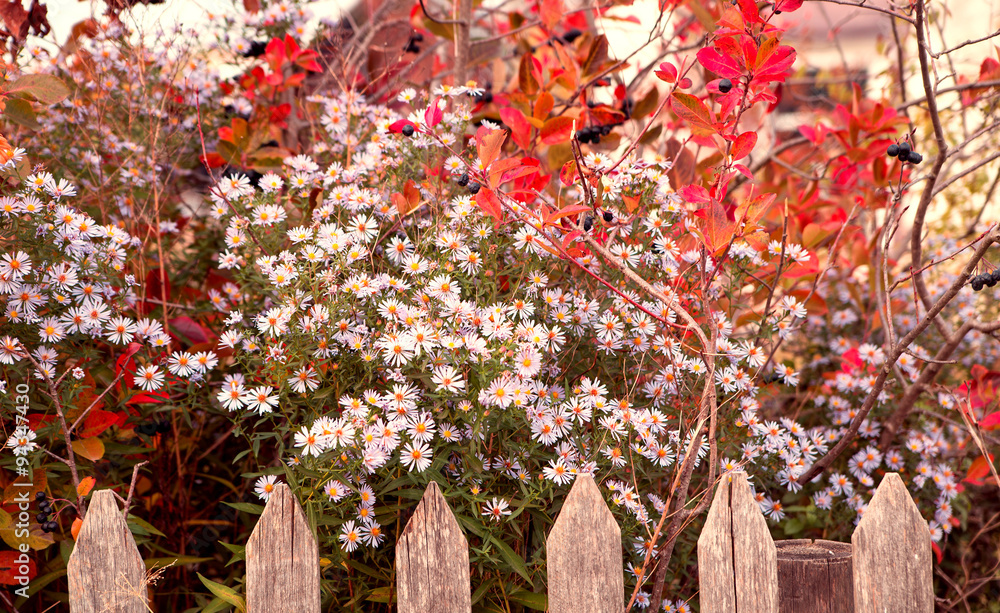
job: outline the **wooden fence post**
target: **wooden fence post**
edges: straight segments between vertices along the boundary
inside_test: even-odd
[[[857,613],[933,613],[934,607],[931,540],[927,522],[923,519],[905,486],[897,473],[887,473],[883,479],[852,536],[854,592],[855,605]]]
[[[852,546],[846,543],[821,540],[795,539],[776,541],[779,591],[779,613],[790,613],[807,612],[814,613],[855,613],[852,568]]]
[[[320,613],[320,569],[317,543],[300,506],[287,484],[277,484],[246,545],[246,599],[247,613]]]
[[[145,567],[128,526],[111,490],[102,490],[94,493],[68,563],[69,604],[71,613],[146,613],[148,600]]]
[[[736,472],[723,476],[697,544],[701,609],[703,613],[778,613],[777,557],[776,548],[759,507],[753,496],[744,472]]]
[[[427,487],[421,500],[396,543],[396,557],[397,613],[467,613],[471,611],[470,572],[468,542],[437,484],[432,481]]]
[[[624,583],[621,535],[619,527],[592,477],[578,474],[546,541],[549,613],[580,613],[599,612],[616,613],[624,609]]]

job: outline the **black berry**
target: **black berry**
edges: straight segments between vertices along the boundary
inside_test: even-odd
[[[469,175],[464,173],[456,179],[456,183],[460,186],[466,186],[469,182]]]
[[[37,501],[42,502],[40,501],[45,501],[47,497],[44,491],[39,491],[38,493],[37,491],[35,497]]]
[[[612,212],[610,211],[604,211],[603,214],[603,218],[605,222],[610,223],[614,220],[614,216]]]
[[[608,135],[611,131],[613,126],[609,125],[604,125],[600,127],[600,133],[603,137],[604,136]]]
[[[727,78],[721,80],[718,85],[719,91],[724,94],[729,92],[732,88],[732,81]]]
[[[580,36],[583,34],[579,29],[573,28],[564,33],[562,39],[567,43],[571,43]]]
[[[51,513],[51,503],[48,501],[43,501],[39,506],[39,511],[46,514]]]
[[[992,278],[1000,282],[1000,269],[996,269],[998,270],[994,270],[991,274]]]
[[[899,152],[900,158],[905,160],[904,156],[908,156],[909,152],[911,151],[911,147],[909,143],[904,141],[904,142],[899,144]]]
[[[997,284],[998,280],[994,275],[990,274],[981,275],[983,282],[986,287],[993,287]]]
[[[910,151],[907,156],[907,161],[913,164],[918,164],[922,162],[922,155],[915,151]]]
[[[54,521],[49,521],[44,524],[44,528],[47,528],[46,532],[53,532],[57,530],[58,528],[58,524]]]
[[[45,513],[40,513],[36,515],[36,519],[39,524],[43,524],[49,520],[49,514]]]
[[[468,185],[468,189],[470,193],[474,195],[478,193],[480,190],[480,184],[476,182],[470,182]]]
[[[404,136],[409,137],[413,136],[415,130],[412,124],[407,124],[403,126],[401,131]]]
[[[889,145],[886,152],[888,156],[892,157],[896,157],[899,155],[900,149],[898,145],[894,143],[894,144]]]
[[[588,214],[585,218],[583,224],[583,229],[588,232],[592,229],[593,223],[593,217]]]
[[[971,279],[971,285],[973,290],[977,292],[982,290],[984,285],[983,286],[983,281],[980,276],[977,275]]]
[[[413,41],[419,42],[423,42],[424,38],[421,32],[414,32],[411,37]]]

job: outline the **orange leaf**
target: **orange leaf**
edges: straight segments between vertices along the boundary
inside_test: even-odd
[[[730,217],[723,204],[713,200],[709,206],[696,212],[697,216],[702,217],[702,221],[698,225],[702,233],[703,241],[712,253],[716,253],[728,245],[734,236],[736,228],[735,221]]]
[[[71,534],[74,541],[78,538],[79,533],[82,527],[82,521],[80,518],[76,518],[73,522],[71,529]]]
[[[991,473],[987,459],[980,455],[971,463],[966,476],[963,480],[964,481],[977,486],[985,485],[983,478]],[[992,462],[994,458],[993,454],[989,454],[989,462]]]
[[[484,127],[480,127],[476,135],[476,140],[477,152],[484,168],[488,168],[497,158],[507,135],[507,131],[491,129]]]
[[[681,92],[674,92],[671,104],[674,113],[691,125],[692,132],[701,135],[717,133],[711,112],[700,99],[695,96]]]
[[[733,160],[739,160],[749,155],[752,151],[757,141],[757,134],[752,131],[742,133],[737,137],[733,145],[731,152]]]
[[[88,439],[79,439],[72,442],[72,447],[75,454],[95,462],[99,460],[104,456],[105,448],[103,441],[98,438],[90,438]]]
[[[96,484],[96,480],[93,476],[89,476],[84,478],[77,487],[78,496],[83,497],[87,496]]]

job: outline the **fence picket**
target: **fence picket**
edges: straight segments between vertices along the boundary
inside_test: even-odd
[[[549,613],[622,612],[624,589],[621,535],[619,527],[592,477],[588,475],[578,475],[549,534],[546,544]]]
[[[764,518],[748,484],[746,474],[738,471],[724,478],[718,488],[703,529],[698,541],[698,560],[701,608],[704,613],[778,613],[777,553]]]
[[[71,613],[146,613],[148,599],[144,563],[123,515],[116,502],[113,492],[108,489],[94,492],[68,564],[69,603]]]
[[[860,613],[931,613],[934,609],[931,541],[927,523],[922,517],[897,473],[887,473],[883,479],[852,536],[855,610]]]
[[[320,569],[317,543],[298,502],[286,484],[277,484],[246,545],[246,597],[247,613],[320,613]]]
[[[463,613],[471,611],[470,579],[468,542],[437,484],[432,481],[428,485],[422,498],[396,543],[396,557],[397,609],[399,613]]]

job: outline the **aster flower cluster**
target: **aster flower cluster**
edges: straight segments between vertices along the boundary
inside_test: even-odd
[[[220,347],[234,351],[241,371],[227,376],[216,398],[238,420],[249,414],[275,424],[291,471],[304,471],[296,480],[326,494],[320,508],[341,520],[335,543],[346,553],[383,542],[376,495],[401,473],[405,483],[425,483],[429,472],[444,474],[484,524],[499,527],[524,508],[569,485],[577,474],[593,474],[605,487],[638,563],[642,561],[646,529],[665,509],[654,485],[693,452],[696,467],[708,456],[708,443],[690,433],[690,414],[703,385],[715,385],[721,403],[740,406],[741,465],[766,457],[786,462],[783,478],[790,481],[827,442],[815,439],[794,448],[757,418],[758,374],[772,371],[783,385],[796,385],[798,372],[790,361],[770,361],[767,335],[736,327],[729,314],[676,289],[716,270],[686,239],[691,222],[683,202],[668,186],[666,161],[631,159],[605,181],[605,204],[619,238],[608,244],[617,262],[651,280],[663,301],[586,282],[582,269],[612,277],[621,274],[586,252],[573,264],[557,259],[548,240],[565,238],[567,229],[547,227],[525,202],[510,201],[511,222],[496,225],[454,181],[458,175],[480,176],[482,163],[459,148],[470,112],[460,90],[429,100],[443,109],[443,120],[432,128],[425,124],[426,110],[415,97],[406,99],[414,110],[402,117],[350,94],[314,99],[324,130],[316,154],[293,156],[254,183],[242,175],[224,178],[210,193],[227,248],[218,254],[219,267],[234,277]],[[686,308],[714,329],[715,374],[679,332],[677,308]],[[789,339],[806,318],[805,306],[789,294],[778,297],[760,329]],[[447,171],[437,180],[420,183],[417,209],[401,212],[391,195],[410,177],[437,164]],[[805,250],[768,251],[739,241],[730,257],[752,271]],[[654,204],[640,214],[629,214],[622,195],[639,195]],[[710,291],[720,296],[739,280],[724,270]],[[254,485],[263,499],[271,493],[276,475],[264,475]],[[392,126],[403,117],[418,127],[411,137],[393,132]],[[263,428],[253,435],[273,445],[273,435]]]

